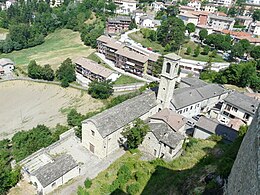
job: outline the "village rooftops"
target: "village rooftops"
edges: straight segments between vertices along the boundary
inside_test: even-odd
[[[241,37],[249,37],[253,36],[249,33],[245,32],[233,31],[225,29],[221,30],[222,33],[232,35],[230,36]]]
[[[246,16],[236,16],[236,19],[245,20],[251,20],[249,21],[253,20],[252,17]]]
[[[176,148],[176,147],[180,142],[181,141],[185,139],[186,138],[182,135],[178,133],[177,133],[170,129],[168,125],[164,123],[149,123],[150,131],[154,134],[158,141],[159,141],[171,147],[172,148]]]
[[[178,109],[183,108],[190,105],[194,104],[207,99],[222,95],[222,94],[227,93],[227,90],[220,86],[216,84],[209,84],[204,86],[198,87],[194,87],[182,88],[175,90],[171,102],[177,110]]]
[[[167,124],[176,132],[180,130],[186,123],[186,118],[179,114],[175,113],[175,112],[168,109],[163,109],[163,110],[159,112],[152,116],[151,115],[151,119],[158,119],[163,121]]]
[[[245,39],[249,41],[250,43],[255,44],[259,44],[260,42],[260,38],[258,38],[247,36],[239,36],[237,37],[236,38],[236,39],[241,40]]]
[[[220,20],[224,21],[233,22],[234,20],[234,18],[227,17],[213,14],[209,14],[209,17],[212,19],[216,20]]]
[[[258,105],[259,105],[259,101],[258,100],[248,96],[241,93],[235,92],[233,92],[227,96],[228,97],[224,99],[225,102],[243,110],[251,114],[254,114],[257,109]]]
[[[116,50],[116,54],[120,55],[125,57],[139,62],[144,63],[148,61],[148,56],[143,55],[136,52],[131,51],[125,48],[123,48],[119,49],[117,52]]]
[[[83,123],[92,122],[94,123],[102,137],[104,138],[112,133],[125,126],[136,119],[148,112],[157,105],[155,93],[153,91],[147,90],[140,95],[125,101],[117,105],[98,114],[90,118],[83,121]]]
[[[202,117],[201,116],[195,126],[195,128],[198,127],[196,128],[202,129],[209,132],[213,134],[219,135],[223,137],[225,139],[232,142],[237,138],[238,132],[235,130],[225,125],[221,124],[217,121],[207,118],[203,116]]]
[[[108,18],[107,22],[108,21],[110,23],[116,23],[127,22],[131,22],[131,17],[127,16],[119,16],[112,18]]]
[[[105,78],[108,78],[114,71],[111,70],[102,66],[103,65],[100,65],[93,61],[83,57],[81,57],[75,60],[76,65],[77,64],[88,70],[93,73],[101,76]]]
[[[199,87],[207,85],[207,83],[203,81],[202,80],[195,77],[189,77],[191,78],[187,77],[183,77],[185,78],[181,78],[181,82],[182,82],[192,87]]]
[[[180,13],[179,16],[181,16],[189,18],[198,18],[198,17],[188,12],[183,12],[185,13]]]
[[[39,181],[42,185],[44,187],[48,186],[50,184],[55,181],[62,176],[73,169],[78,166],[76,162],[72,157],[73,156],[66,154],[64,154],[54,160],[54,162],[51,162],[41,167],[32,173]]]
[[[103,42],[105,46],[106,46],[113,49],[117,50],[123,48],[123,44],[122,46],[121,44],[116,42],[117,41],[113,39],[108,37],[109,36],[102,35],[96,40],[102,42]]]

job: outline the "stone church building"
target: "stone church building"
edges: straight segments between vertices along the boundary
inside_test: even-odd
[[[148,90],[144,92],[140,95],[104,111],[82,122],[82,144],[89,150],[98,157],[103,158],[112,153],[119,148],[123,140],[123,136],[121,134],[125,126],[131,123],[136,119],[139,118],[146,121],[149,121],[151,117],[163,109],[169,106],[171,97],[173,93],[178,74],[179,63],[180,57],[173,53],[165,55],[159,90],[157,98],[155,92]],[[149,124],[151,132],[156,138],[154,141],[157,148],[162,143],[170,148],[168,150],[172,156],[176,154],[174,150],[176,147],[180,149],[184,138],[183,134],[176,133],[169,124],[166,123],[162,120],[158,122]],[[161,157],[165,156],[165,152],[159,151],[154,155],[157,157]],[[185,122],[182,121],[181,129],[184,126]],[[146,148],[148,152],[155,149],[149,149]],[[145,139],[149,139],[147,135]],[[149,144],[146,146],[153,146]],[[168,143],[173,142],[175,143]]]

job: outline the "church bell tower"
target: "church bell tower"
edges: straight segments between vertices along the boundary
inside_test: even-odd
[[[181,58],[181,57],[175,54],[175,53],[171,53],[164,56],[164,60],[162,70],[161,76],[158,93],[157,98],[157,100],[159,104],[159,108],[163,109],[165,108],[169,108],[170,106],[170,102],[172,98],[176,82],[178,76],[179,62]]]

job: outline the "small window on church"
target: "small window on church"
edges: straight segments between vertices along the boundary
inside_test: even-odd
[[[171,65],[169,62],[166,64],[166,73],[170,73]]]
[[[95,136],[95,133],[92,129],[91,132],[92,136]]]

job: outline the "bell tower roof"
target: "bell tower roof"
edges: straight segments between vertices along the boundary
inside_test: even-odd
[[[181,59],[182,58],[178,55],[174,53],[170,53],[163,56],[165,57],[172,60],[176,61]]]

